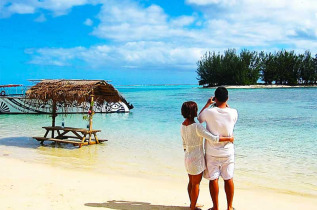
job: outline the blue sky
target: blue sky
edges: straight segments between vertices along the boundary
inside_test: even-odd
[[[317,54],[317,2],[313,0],[300,1],[295,0],[142,0],[0,0],[0,84],[15,83],[26,83],[27,79],[57,78],[76,79],[99,79],[112,80],[114,84],[120,85],[137,84],[196,84],[196,63],[206,51],[222,52],[229,48],[271,51],[273,52],[281,49],[294,50],[299,53],[310,50],[313,54]]]

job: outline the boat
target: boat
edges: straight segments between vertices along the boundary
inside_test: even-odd
[[[62,84],[73,85],[73,84],[80,85],[95,85],[99,86],[102,85],[106,85],[111,86],[111,90],[117,92],[120,97],[120,101],[114,102],[107,102],[103,100],[102,104],[95,103],[93,108],[95,113],[128,113],[133,107],[133,105],[128,103],[125,99],[114,87],[103,80],[36,80],[37,84],[29,88],[19,84],[0,85],[0,114],[52,114],[52,101],[42,101],[28,96],[28,92],[31,90],[36,89],[37,85],[42,83],[46,84],[50,84],[57,81]],[[87,113],[90,108],[90,102],[86,101],[86,102],[69,103],[65,103],[56,102],[56,114],[68,114]]]

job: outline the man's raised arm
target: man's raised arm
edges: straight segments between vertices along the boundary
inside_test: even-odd
[[[207,108],[214,103],[213,98],[214,97],[210,98],[209,98],[205,105],[200,112],[198,117],[197,118],[200,123],[202,123],[206,120],[204,120],[202,115],[201,117],[201,113]]]

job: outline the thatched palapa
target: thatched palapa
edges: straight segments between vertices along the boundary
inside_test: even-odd
[[[62,109],[66,112],[69,105],[74,106],[81,104],[89,106],[89,130],[92,131],[92,117],[94,113],[93,107],[95,102],[100,105],[106,102],[123,102],[127,104],[129,108],[133,108],[133,105],[130,106],[117,90],[114,87],[103,80],[63,80],[43,80],[29,89],[26,93],[26,97],[33,100],[38,101],[38,106],[42,106],[46,104],[51,105],[52,109],[52,127],[56,126],[55,125],[55,121],[57,106]],[[54,136],[54,131],[52,134],[52,139]]]
[[[101,104],[105,102],[115,102],[126,101],[115,88],[110,84],[103,80],[63,80],[43,80],[29,89],[26,93],[26,97],[30,99],[35,99],[39,100],[43,103],[47,104],[53,101],[60,104],[68,104],[90,102],[92,94],[94,97],[94,101]]]

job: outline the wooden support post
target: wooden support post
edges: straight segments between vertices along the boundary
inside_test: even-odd
[[[91,97],[90,108],[89,107],[90,112],[89,119],[89,131],[92,131],[92,121],[94,113],[93,104],[94,106],[94,96],[92,93]]]
[[[97,133],[95,131],[94,135],[96,143],[99,144],[99,139],[98,141]]]
[[[55,127],[55,119],[57,115],[56,113],[57,109],[56,105],[56,101],[53,100],[52,105],[52,127]],[[52,130],[52,133],[51,138],[54,138],[54,130]]]

